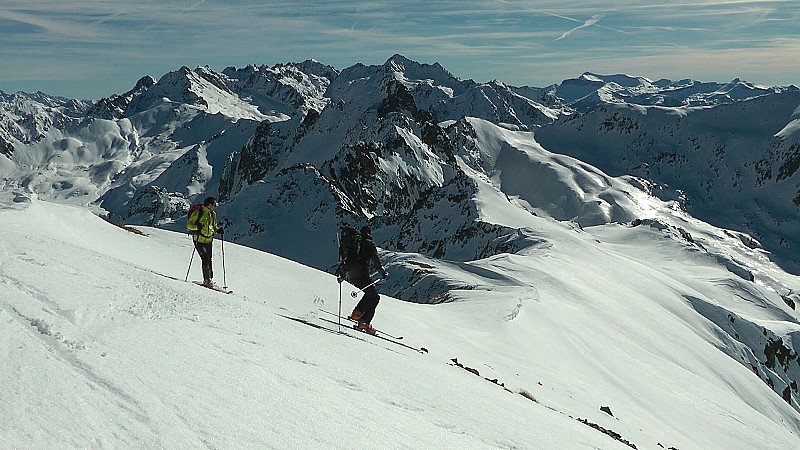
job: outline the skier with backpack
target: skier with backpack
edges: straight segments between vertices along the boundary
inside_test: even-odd
[[[195,248],[201,259],[202,269],[204,281],[202,285],[209,288],[216,289],[217,287],[213,281],[212,248],[214,233],[224,236],[224,228],[218,227],[216,217],[216,211],[217,202],[214,197],[209,196],[204,201],[202,205],[198,204],[191,207],[187,223],[187,228],[192,235]]]
[[[380,298],[370,275],[370,263],[374,264],[376,268],[385,279],[389,275],[383,267],[377,254],[377,250],[373,240],[369,226],[362,227],[360,232],[349,226],[344,226],[340,235],[340,251],[339,266],[336,272],[339,283],[346,280],[363,291],[363,296],[350,315],[350,319],[357,322],[357,329],[374,335],[377,331],[370,325]]]

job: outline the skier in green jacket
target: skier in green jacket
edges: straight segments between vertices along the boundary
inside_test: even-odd
[[[212,250],[213,237],[215,232],[222,236],[224,233],[224,228],[217,226],[216,213],[217,200],[214,197],[210,196],[204,200],[202,207],[197,209],[191,213],[187,222],[187,228],[192,234],[195,247],[201,259],[203,275],[204,280],[203,285],[210,288],[217,287],[213,281]]]

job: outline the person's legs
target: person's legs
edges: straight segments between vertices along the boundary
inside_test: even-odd
[[[347,275],[348,281],[356,287],[362,289],[369,285],[371,281],[369,274],[367,265],[358,265],[353,267],[348,268]],[[366,306],[363,302],[364,297],[362,297],[361,301],[359,301],[350,316],[353,320],[362,321],[364,311],[362,308]]]
[[[204,282],[208,281],[213,279],[212,252],[212,243],[196,243],[196,248],[199,255],[201,259]]]
[[[362,312],[362,315],[358,322],[371,323],[374,317],[380,297],[375,287],[371,286],[364,291],[364,295],[356,307],[357,310]]]

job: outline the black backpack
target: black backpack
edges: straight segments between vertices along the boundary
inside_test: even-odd
[[[363,260],[361,253],[362,241],[362,237],[359,231],[349,225],[345,225],[341,228],[339,240],[339,261],[340,265],[349,268],[362,262]]]

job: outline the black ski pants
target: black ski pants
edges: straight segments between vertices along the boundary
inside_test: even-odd
[[[363,296],[354,309],[363,313],[359,322],[372,323],[380,297],[374,285],[364,289],[367,286],[371,284],[373,280],[369,277],[369,269],[367,265],[354,267],[348,270],[348,281],[355,286],[364,290]]]
[[[200,256],[204,281],[213,279],[212,254],[212,243],[203,243],[195,242],[195,247],[199,256]]]

